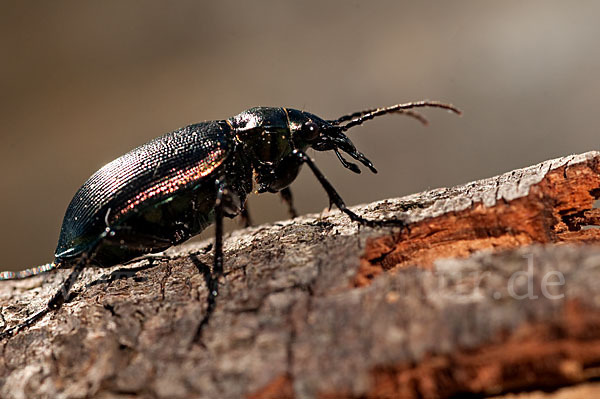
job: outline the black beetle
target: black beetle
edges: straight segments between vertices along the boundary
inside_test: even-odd
[[[334,151],[342,165],[356,173],[361,173],[358,166],[344,158],[342,151],[376,173],[372,163],[356,148],[344,132],[366,121],[388,113],[404,113],[426,123],[425,119],[412,109],[422,107],[438,107],[460,114],[459,110],[451,105],[438,102],[422,101],[357,112],[332,120],[326,120],[307,112],[282,107],[256,107],[225,120],[204,122],[190,125],[157,138],[135,149],[106,165],[91,176],[74,196],[65,214],[53,263],[22,271],[0,273],[0,280],[20,279],[58,268],[73,268],[62,287],[50,300],[46,308],[34,314],[21,323],[0,333],[0,339],[8,337],[35,322],[51,310],[60,308],[82,270],[89,264],[107,268],[128,261],[143,255],[162,251],[189,239],[214,222],[216,226],[213,272],[210,280],[207,311],[199,327],[199,332],[215,307],[219,278],[223,273],[223,256],[222,252],[223,218],[244,214],[246,198],[256,184],[259,192],[281,192],[294,216],[291,193],[288,187],[297,176],[302,165],[307,164],[329,196],[329,200],[354,221],[367,226],[405,226],[401,220],[368,220],[352,212],[305,152],[309,148],[319,151]]]

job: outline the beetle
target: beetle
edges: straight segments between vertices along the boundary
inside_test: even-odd
[[[294,181],[303,165],[307,165],[328,195],[330,203],[335,205],[353,221],[369,227],[395,226],[406,227],[402,219],[372,220],[363,218],[347,208],[341,197],[305,152],[310,148],[319,151],[333,151],[343,166],[355,173],[360,173],[360,166],[344,157],[343,152],[373,172],[377,172],[370,160],[357,149],[344,132],[378,116],[393,113],[402,113],[426,123],[426,119],[413,109],[425,107],[437,107],[461,114],[460,110],[449,104],[432,101],[419,101],[352,113],[333,120],[326,120],[305,111],[280,107],[254,107],[228,119],[196,123],[166,134],[136,148],[104,166],[91,176],[76,193],[66,210],[53,263],[21,271],[0,273],[0,280],[21,279],[59,268],[70,268],[71,272],[44,308],[17,325],[0,332],[0,339],[6,338],[33,324],[49,312],[60,308],[83,269],[88,266],[109,267],[129,261],[147,254],[156,253],[183,242],[198,234],[214,222],[215,232],[213,269],[208,284],[209,291],[207,309],[198,331],[206,324],[216,305],[218,282],[223,274],[223,218],[248,214],[244,205],[255,184],[258,192],[279,192],[287,203],[291,214],[295,214],[289,185]]]

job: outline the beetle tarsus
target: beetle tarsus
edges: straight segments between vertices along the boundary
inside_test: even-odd
[[[6,329],[0,333],[0,341],[11,337],[15,335],[20,331],[27,327],[31,326],[40,319],[44,317],[50,310],[47,306],[46,308],[36,313],[28,318],[23,322],[13,327]]]

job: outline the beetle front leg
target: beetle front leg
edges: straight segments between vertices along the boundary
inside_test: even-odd
[[[292,154],[298,157],[299,162],[307,164],[328,195],[330,203],[334,204],[352,220],[368,227],[380,227],[389,226],[406,228],[407,226],[405,222],[399,219],[381,220],[372,220],[364,218],[349,210],[340,196],[334,188],[325,177],[308,155],[302,151],[298,150],[294,150]]]

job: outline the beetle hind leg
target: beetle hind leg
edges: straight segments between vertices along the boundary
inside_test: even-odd
[[[17,325],[4,330],[0,334],[0,340],[8,338],[16,334],[25,328],[30,327],[49,313],[57,310],[68,300],[70,291],[73,286],[79,277],[83,269],[89,264],[91,251],[88,251],[82,255],[67,278],[63,281],[62,285],[47,303],[45,308],[37,312],[30,316],[24,321]]]
[[[49,313],[60,309],[65,302],[69,300],[71,289],[77,281],[81,273],[90,263],[100,246],[105,242],[106,238],[114,234],[113,230],[107,227],[106,229],[90,246],[87,251],[83,252],[72,268],[70,274],[63,282],[61,286],[55,293],[47,303],[45,308],[28,317],[24,322],[0,332],[0,341],[13,336],[25,328],[30,327]]]

